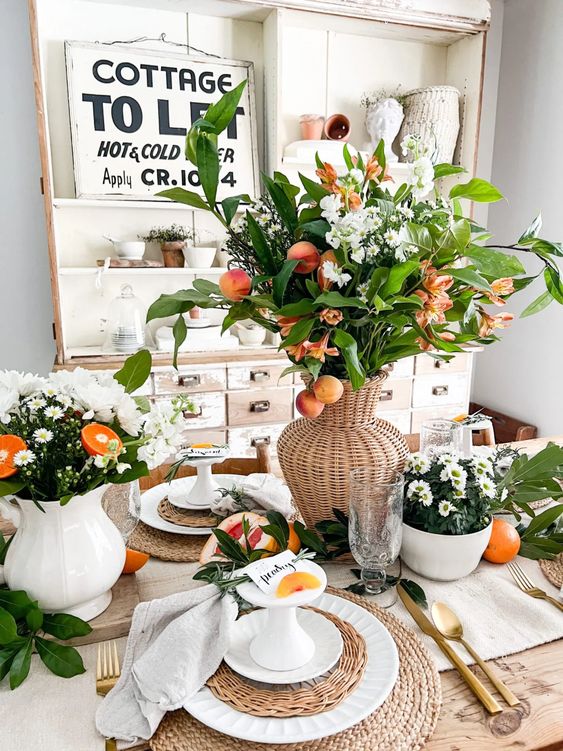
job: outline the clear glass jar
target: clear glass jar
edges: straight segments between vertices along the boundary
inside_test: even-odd
[[[140,299],[136,297],[130,284],[123,284],[119,295],[110,302],[107,328],[103,347],[105,351],[129,354],[148,346],[152,346],[152,338],[146,326],[146,319],[147,309]]]

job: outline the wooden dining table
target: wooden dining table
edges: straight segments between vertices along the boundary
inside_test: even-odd
[[[505,657],[488,661],[521,700],[521,704],[513,708],[506,708],[499,714],[492,716],[488,714],[454,670],[448,670],[440,673],[443,701],[435,732],[425,746],[423,751],[559,751],[563,751],[563,638]],[[29,737],[22,743],[24,736],[13,745],[9,745],[11,737],[9,717],[0,722],[2,737],[0,748],[4,751],[30,751],[43,747],[36,744],[38,739]],[[518,448],[536,451],[544,447],[549,440],[563,444],[563,435],[515,444]],[[105,743],[100,736],[99,743],[87,751],[102,751]],[[0,519],[0,531],[11,532],[9,524]],[[135,746],[135,751],[149,748],[146,744]],[[68,751],[82,750],[77,738],[77,745]],[[63,751],[67,751],[66,746],[56,746]],[[165,566],[186,566],[171,563]],[[478,667],[469,667],[478,674]],[[33,673],[28,679],[31,683],[34,679]],[[53,676],[52,681],[62,680]]]

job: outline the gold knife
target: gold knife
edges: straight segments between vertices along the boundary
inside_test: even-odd
[[[444,654],[456,669],[460,675],[490,714],[497,714],[502,712],[502,708],[491,694],[481,682],[471,671],[428,618],[400,584],[396,587],[401,600],[421,630],[433,639]]]

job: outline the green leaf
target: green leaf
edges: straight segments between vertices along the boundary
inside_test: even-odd
[[[0,533],[0,565],[4,565],[8,551],[13,540],[16,535],[13,535],[7,539],[4,539]]]
[[[282,342],[282,347],[284,347],[297,344],[307,339],[315,323],[315,319],[302,319],[293,325],[289,334]]]
[[[273,277],[272,285],[273,297],[274,303],[278,306],[282,306],[287,285],[296,266],[299,264],[299,260],[286,260],[283,265],[281,271]]]
[[[533,518],[523,534],[521,539],[526,539],[548,528],[551,524],[555,522],[563,512],[563,504],[558,504],[547,509]]]
[[[205,120],[212,123],[215,127],[215,133],[218,134],[225,130],[235,115],[239,102],[247,82],[245,79],[233,89],[227,92],[215,103],[208,108],[205,114]]]
[[[410,222],[406,222],[401,228],[399,232],[399,238],[403,244],[413,245],[421,249],[428,251],[432,251],[432,239],[429,231],[426,227]]]
[[[196,208],[210,211],[211,210],[207,203],[202,199],[200,195],[194,192],[186,190],[182,188],[176,187],[175,188],[167,189],[156,194],[158,196],[166,197],[175,202],[184,204]]]
[[[108,476],[108,480],[113,484],[126,484],[134,481],[142,477],[149,476],[150,472],[145,462],[141,461],[133,463],[130,469],[127,469],[120,474],[116,472],[110,476]]]
[[[4,648],[0,649],[0,681],[7,675],[9,671],[16,653],[18,651],[17,648],[9,647]]]
[[[294,232],[298,222],[297,212],[293,203],[288,197],[284,191],[279,185],[266,175],[262,174],[262,179],[282,220],[290,232]]]
[[[529,316],[538,313],[544,309],[553,302],[553,298],[549,291],[544,291],[538,298],[528,305],[525,309],[521,314],[521,318]],[[1,495],[1,488],[0,493]]]
[[[374,152],[378,162],[382,169],[385,170],[386,165],[385,146],[384,141],[385,140],[381,139],[378,144]]]
[[[434,166],[434,179],[439,179],[451,175],[463,173],[467,171],[464,167],[450,164],[446,163],[441,163]]]
[[[286,317],[301,316],[306,315],[312,312],[315,305],[314,301],[307,298],[303,298],[297,302],[290,303],[279,309],[278,314],[281,316]]]
[[[196,149],[198,170],[199,177],[210,208],[215,206],[220,170],[217,146],[213,143],[211,139],[203,134],[198,137]]]
[[[369,302],[372,303],[382,285],[386,282],[389,276],[389,268],[381,267],[373,270],[366,295]]]
[[[460,219],[455,221],[449,226],[440,242],[440,247],[450,247],[451,244],[460,251],[464,252],[471,239],[471,230],[469,222],[465,219]],[[450,243],[450,237],[453,242],[454,243]]]
[[[316,182],[299,173],[299,177],[308,195],[318,204],[325,196],[330,195],[330,191],[319,183]]]
[[[315,305],[323,305],[324,307],[335,308],[349,307],[362,308],[367,308],[367,305],[358,298],[354,297],[346,297],[337,291],[325,291],[314,300]]]
[[[81,657],[78,651],[73,647],[59,644],[50,640],[46,640],[36,636],[35,641],[36,648],[40,658],[47,668],[57,676],[66,678],[70,678],[85,672],[85,668]]]
[[[477,268],[481,272],[496,279],[506,277],[524,274],[526,270],[518,258],[490,248],[486,248],[475,245],[471,245],[465,252],[465,256],[469,258]]]
[[[491,289],[489,282],[483,277],[475,271],[470,268],[448,268],[447,273],[457,280],[472,287],[482,290],[490,291]]]
[[[147,322],[154,319],[167,317],[187,312],[196,305],[203,308],[213,308],[222,305],[223,301],[209,297],[207,294],[203,294],[196,289],[189,289],[185,290],[180,290],[171,294],[163,294],[154,302],[150,305],[147,315]]]
[[[0,608],[0,645],[6,645],[15,640],[18,637],[16,620],[10,612],[3,608]]]
[[[402,289],[404,283],[409,276],[419,269],[419,262],[415,259],[410,259],[394,266],[389,271],[388,278],[379,291],[379,296],[384,300],[399,293]]]
[[[17,480],[0,480],[0,497],[17,494],[26,485],[25,481]]]
[[[546,266],[544,273],[544,279],[548,290],[551,295],[558,303],[563,304],[563,285],[558,272],[550,266]]]
[[[353,169],[354,168],[354,164],[352,160],[352,158],[350,154],[348,145],[349,144],[345,143],[343,149],[343,156],[346,166],[349,171]]]
[[[487,203],[502,200],[503,196],[497,188],[487,181],[479,178],[472,178],[468,183],[455,185],[451,190],[449,194],[450,198],[464,198],[476,202],[483,202]]]
[[[45,632],[55,637],[64,641],[69,639],[87,635],[92,632],[92,627],[88,623],[77,617],[69,614],[58,613],[56,614],[45,614],[42,627]]]
[[[127,358],[121,369],[114,374],[114,379],[125,388],[126,393],[130,394],[142,386],[150,376],[152,364],[152,358],[150,352],[145,349],[139,351]]]
[[[221,204],[227,225],[231,224],[232,220],[236,213],[240,203],[243,198],[242,195],[238,195],[222,199]]]
[[[43,621],[43,613],[38,607],[34,607],[29,610],[26,615],[26,622],[28,627],[30,631],[35,632],[41,629]]]
[[[221,294],[220,289],[218,284],[207,279],[198,278],[193,281],[193,287],[199,292],[205,295],[210,295],[214,294],[219,295]]]
[[[306,528],[300,521],[296,520],[294,523],[294,529],[301,542],[304,547],[308,548],[318,554],[322,557],[326,557],[327,553],[327,549],[324,543],[313,530]]]
[[[14,619],[18,620],[24,617],[27,611],[35,605],[24,590],[5,590],[0,588],[0,608],[2,608],[12,615]]]
[[[528,243],[531,239],[537,238],[542,225],[542,218],[541,211],[520,237],[518,240],[518,244],[524,245]]]
[[[179,348],[185,340],[187,335],[187,326],[183,315],[179,315],[176,320],[173,326],[174,345],[173,366],[177,369],[177,360]]]
[[[319,218],[299,225],[299,233],[302,235],[311,235],[325,242],[326,233],[330,230],[330,224],[325,220]]]
[[[523,557],[534,560],[540,560],[545,559],[550,560],[555,558],[555,554],[547,551],[541,547],[527,541],[522,541],[518,554]]]
[[[420,585],[411,580],[401,579],[399,584],[415,602],[425,608],[428,607],[427,599],[424,591]]]
[[[365,372],[358,358],[357,343],[355,339],[348,333],[340,329],[336,329],[333,333],[332,338],[333,342],[341,351],[346,364],[346,368],[353,390],[357,390],[364,384],[366,376]]]
[[[27,677],[29,673],[30,667],[33,644],[33,638],[30,634],[27,638],[24,645],[19,650],[16,654],[11,664],[10,671],[9,685],[12,690],[18,687]]]
[[[278,271],[277,265],[272,254],[272,252],[263,232],[250,212],[246,212],[247,225],[254,250],[262,270],[267,273],[275,275]]]

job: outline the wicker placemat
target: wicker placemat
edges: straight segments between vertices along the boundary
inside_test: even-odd
[[[311,608],[335,624],[342,636],[343,642],[342,654],[336,666],[319,678],[298,684],[273,686],[245,679],[235,672],[224,662],[207,683],[212,692],[216,697],[239,711],[262,717],[280,717],[309,716],[330,710],[338,705],[354,691],[363,676],[368,656],[364,639],[349,623],[332,614]]]
[[[392,614],[379,608],[366,599],[341,590],[328,587],[327,592],[341,596],[364,607],[375,615],[389,631],[394,639],[398,650],[400,665],[398,679],[390,695],[381,707],[357,725],[334,735],[301,744],[275,744],[276,751],[418,751],[432,735],[439,715],[442,700],[440,679],[435,665],[430,655],[418,637]],[[221,734],[196,720],[184,710],[180,709],[166,715],[150,742],[152,751],[252,751],[272,751],[273,746],[266,739],[259,743],[249,742]]]
[[[147,553],[153,557],[166,561],[185,562],[191,562],[198,561],[203,546],[208,539],[207,535],[179,535],[155,529],[139,521],[129,538],[127,544],[129,548]]]
[[[158,503],[157,510],[160,517],[166,521],[180,526],[193,527],[206,527],[213,528],[217,526],[218,522],[217,517],[204,510],[200,511],[179,508],[170,503],[169,499],[165,498]]]
[[[563,552],[551,560],[543,559],[539,560],[539,565],[543,573],[546,577],[555,587],[563,587]]]

